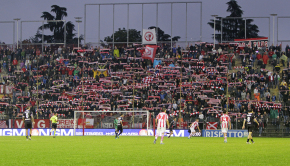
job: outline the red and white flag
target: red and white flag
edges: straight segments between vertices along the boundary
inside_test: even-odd
[[[217,130],[217,127],[218,123],[216,122],[207,122],[207,124],[206,129],[209,130]]]
[[[152,82],[154,78],[153,76],[148,76],[144,78],[143,77],[142,82],[145,84],[150,84],[151,80]]]
[[[0,121],[0,128],[8,128],[7,124],[6,126],[6,121]]]
[[[150,59],[152,62],[153,64],[156,53],[157,46],[155,45],[146,45],[145,51],[144,52],[142,56],[143,59]]]
[[[142,43],[143,45],[146,44],[154,44],[156,45],[157,44],[156,40],[157,42],[156,37],[156,33],[155,29],[143,29]]]

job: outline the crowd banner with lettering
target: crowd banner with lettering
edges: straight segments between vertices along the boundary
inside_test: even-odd
[[[223,132],[222,134],[221,130],[202,130],[202,136],[205,137],[223,137]],[[228,130],[228,137],[247,137],[248,135],[248,131],[246,130]]]
[[[243,47],[247,46],[249,48],[257,48],[255,47],[259,48],[264,47],[268,48],[268,37],[259,37],[261,38],[256,38],[240,39],[234,39],[235,43],[238,43],[238,47]]]

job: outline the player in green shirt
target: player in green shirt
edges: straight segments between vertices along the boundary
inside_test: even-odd
[[[115,139],[117,139],[118,131],[118,117],[116,117],[114,121],[115,133]]]
[[[52,128],[50,132],[50,135],[53,130],[54,132],[54,134],[53,138],[55,138],[56,129],[57,127],[57,123],[58,117],[57,116],[57,112],[53,113],[55,114],[50,118],[50,120],[52,124]]]

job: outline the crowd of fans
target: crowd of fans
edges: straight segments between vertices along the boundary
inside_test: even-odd
[[[49,118],[50,114],[55,111],[63,118],[73,118],[73,110],[80,110],[132,110],[149,110],[154,115],[158,114],[161,109],[167,109],[170,116],[178,116],[181,120],[188,122],[200,117],[200,121],[217,122],[219,116],[223,109],[228,109],[233,124],[238,124],[237,128],[241,128],[244,115],[250,110],[254,110],[260,122],[265,126],[269,121],[276,125],[280,122],[288,123],[290,101],[289,94],[290,72],[288,59],[290,55],[290,49],[287,45],[284,53],[279,45],[267,47],[266,46],[250,48],[246,47],[242,48],[230,43],[216,45],[216,50],[211,43],[196,43],[185,48],[178,46],[171,47],[165,44],[158,47],[154,61],[142,59],[142,53],[145,49],[140,45],[135,45],[131,47],[115,46],[114,48],[82,47],[83,52],[71,51],[63,47],[53,50],[49,47],[45,47],[42,53],[33,47],[14,50],[7,48],[0,48],[1,74],[1,86],[10,94],[4,94],[0,104],[0,110],[10,119],[18,117],[28,105],[31,105],[37,118]],[[229,95],[228,102],[226,97],[227,91]]]

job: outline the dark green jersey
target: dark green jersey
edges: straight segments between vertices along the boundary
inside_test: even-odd
[[[116,118],[114,121],[114,127],[117,128],[118,124],[118,120]]]

